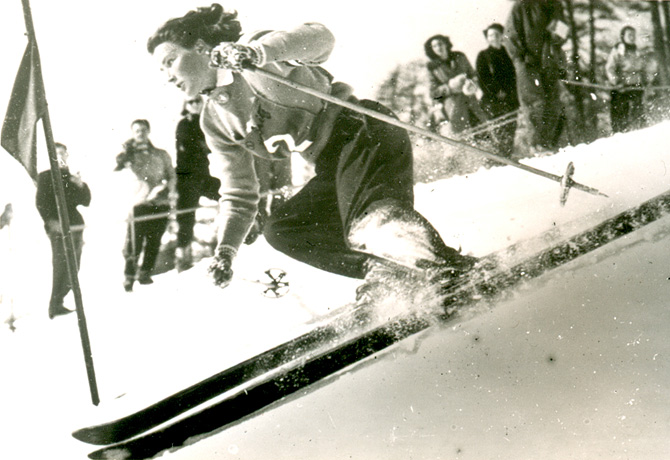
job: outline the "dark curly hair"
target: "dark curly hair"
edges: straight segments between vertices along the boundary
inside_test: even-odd
[[[168,20],[148,39],[147,50],[151,55],[161,43],[170,42],[191,50],[199,38],[212,47],[224,41],[233,42],[237,41],[241,34],[241,26],[238,20],[236,11],[228,12],[219,4],[215,3],[208,7],[202,7],[190,11],[182,17]]]
[[[451,41],[449,37],[444,35],[438,35],[434,35],[429,38],[424,44],[424,51],[427,57],[431,60],[442,59],[436,55],[432,48],[432,41],[437,39],[444,42],[448,51],[451,52],[453,46]]]

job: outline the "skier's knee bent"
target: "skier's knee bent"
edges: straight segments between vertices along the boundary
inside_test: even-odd
[[[357,219],[353,222],[348,233],[348,241],[353,249],[396,261],[404,265],[420,266],[426,264],[451,265],[464,263],[464,257],[456,250],[446,245],[435,228],[419,213],[411,207],[395,201],[385,201],[373,205]]]

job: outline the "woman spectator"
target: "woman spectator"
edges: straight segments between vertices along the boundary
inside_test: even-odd
[[[452,50],[452,44],[448,36],[436,35],[429,38],[424,45],[424,51],[429,60],[427,65],[430,81],[430,95],[435,101],[439,102],[440,112],[437,118],[433,117],[435,123],[440,121],[440,116],[445,117],[449,122],[453,133],[457,134],[486,120],[487,116],[480,107],[475,95],[479,89],[476,83],[476,74],[464,53]]]

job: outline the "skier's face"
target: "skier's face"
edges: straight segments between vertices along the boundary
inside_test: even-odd
[[[443,59],[447,59],[449,55],[449,52],[446,44],[443,40],[437,39],[431,40],[431,48],[435,54],[439,57]]]
[[[499,30],[493,28],[489,28],[486,34],[486,38],[489,45],[494,48],[499,49],[502,47],[502,35]]]
[[[193,98],[205,90],[210,89],[216,86],[216,69],[209,67],[209,47],[200,39],[191,50],[171,42],[163,42],[155,48],[153,55],[158,64],[161,71],[165,72],[168,78],[168,82],[172,83],[185,93],[186,97]]]

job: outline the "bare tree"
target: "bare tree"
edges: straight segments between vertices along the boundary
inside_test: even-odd
[[[668,66],[667,41],[666,34],[663,27],[661,15],[662,2],[653,1],[650,9],[653,28],[653,38],[655,51],[658,58],[658,64],[659,79],[661,84],[665,85],[669,83],[668,76]]]
[[[589,32],[589,43],[590,57],[588,77],[590,81],[594,83],[596,80],[597,71],[596,73],[596,47],[595,8],[595,0],[589,0],[588,3]]]

